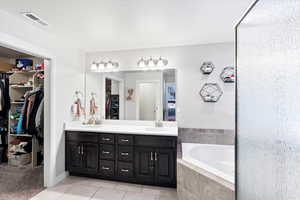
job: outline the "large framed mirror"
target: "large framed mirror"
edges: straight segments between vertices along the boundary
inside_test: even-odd
[[[176,84],[176,69],[167,69],[163,70],[154,70],[148,71],[142,70],[110,72],[86,72],[85,91],[86,107],[89,111],[91,99],[96,96],[97,117],[101,119],[110,120],[136,120],[157,121],[161,120],[166,121],[176,121],[176,93],[177,89]],[[87,118],[91,117],[87,112]]]

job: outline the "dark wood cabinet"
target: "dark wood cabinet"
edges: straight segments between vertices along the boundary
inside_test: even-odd
[[[153,151],[154,153],[154,148],[146,147],[137,147],[135,151],[135,166],[136,176],[137,180],[144,183],[148,183],[150,184],[154,183],[154,158]]]
[[[68,142],[67,145],[67,164],[69,171],[73,171],[83,173],[96,173],[98,170],[98,145],[96,144],[88,143],[72,142]]]
[[[171,185],[176,183],[176,165],[173,163],[176,163],[176,152],[172,149],[167,149],[155,148],[157,149],[146,147],[138,147],[135,152],[136,156],[135,165],[136,173],[136,177],[140,182],[145,183],[161,185]]]
[[[67,164],[69,171],[81,171],[83,167],[82,166],[81,146],[81,144],[80,143],[72,142],[68,142],[66,146],[67,146]]]
[[[115,166],[114,161],[100,160],[99,164],[100,168],[99,173],[102,177],[113,177],[115,174]]]
[[[84,172],[91,173],[97,173],[98,171],[98,144],[87,143],[83,143],[85,144],[82,144],[83,168]]]
[[[175,137],[157,136],[149,136],[133,135],[119,134],[97,133],[71,132],[66,132],[66,168],[72,175],[86,175],[105,179],[125,181],[136,183],[163,186],[176,187],[176,160],[177,138]]]
[[[154,157],[155,163],[155,180],[157,183],[166,184],[172,183],[175,181],[176,177],[176,165],[172,164],[176,162],[176,151],[175,151],[172,149],[156,149]]]

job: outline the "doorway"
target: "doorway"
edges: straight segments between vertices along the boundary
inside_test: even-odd
[[[161,86],[159,81],[153,80],[155,81],[137,81],[136,84],[137,94],[137,98],[136,107],[137,105],[136,112],[137,120],[142,120],[153,121],[158,120],[160,119],[161,107],[161,95],[160,90],[161,92]]]
[[[124,81],[122,78],[113,76],[114,75],[104,75],[103,78],[104,87],[103,90],[103,96],[102,98],[105,103],[103,104],[104,108],[102,110],[104,111],[103,116],[104,116],[106,120],[123,120],[124,118]]]
[[[7,176],[5,184],[0,184],[4,186],[0,192],[0,200],[2,195],[7,195],[4,197],[10,199],[10,195],[16,195],[20,192],[23,192],[21,195],[28,197],[41,190],[46,186],[51,185],[50,179],[50,108],[50,77],[52,56],[43,50],[21,41],[11,38],[4,41],[0,39],[0,60],[8,65],[9,67],[14,66],[13,70],[10,68],[1,71],[2,77],[6,74],[6,77],[12,81],[9,85],[11,106],[7,113],[7,123],[1,124],[7,126],[6,133],[5,137],[1,137],[2,142],[2,146],[7,145],[4,154],[1,159],[0,171],[4,173],[0,175],[2,178]],[[38,116],[43,116],[44,121],[38,121],[43,125],[38,128],[43,131],[45,137],[41,139],[40,135],[32,135],[25,132],[21,133],[17,133],[17,125],[20,118],[18,111],[22,111],[22,104],[24,104],[24,95],[29,90],[39,90],[43,92],[43,114]],[[26,155],[26,152],[19,152],[12,156],[7,157],[8,148],[11,142],[15,144],[23,142],[20,146],[27,144],[26,148],[30,153]],[[26,190],[26,195],[22,190],[22,186],[29,188],[32,186],[33,190]],[[34,62],[28,65],[26,64],[26,59]],[[20,69],[23,63],[23,68],[19,70],[15,67],[19,64]],[[19,63],[20,58],[26,58]],[[25,68],[30,65],[33,68]],[[39,106],[34,109],[37,111]],[[22,158],[18,155],[24,155]],[[14,170],[11,166],[15,166]]]

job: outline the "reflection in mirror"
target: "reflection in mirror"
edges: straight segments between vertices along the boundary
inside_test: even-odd
[[[105,81],[105,119],[113,119],[115,120],[120,119],[120,114],[119,110],[120,104],[120,87],[119,82],[120,81],[109,78],[106,78]]]
[[[86,94],[96,93],[99,97],[96,102],[99,109],[99,118],[103,118],[107,120],[141,120],[156,121],[160,120],[169,121],[176,121],[176,73],[175,69],[166,69],[168,70],[145,71],[125,71],[101,73],[93,72],[86,72]]]
[[[165,70],[163,74],[164,86],[164,117],[164,121],[176,121],[176,89],[175,70]]]
[[[161,111],[160,110],[161,106],[160,105],[161,101],[161,97],[160,90],[161,90],[160,86],[159,81],[147,81],[141,80],[143,81],[137,81],[136,90],[137,88],[137,97],[136,102],[138,107],[137,108],[137,120],[144,120],[153,121],[159,119]]]

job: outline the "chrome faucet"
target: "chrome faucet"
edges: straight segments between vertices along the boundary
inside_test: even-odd
[[[163,122],[160,120],[156,120],[155,123],[155,127],[163,127]]]

